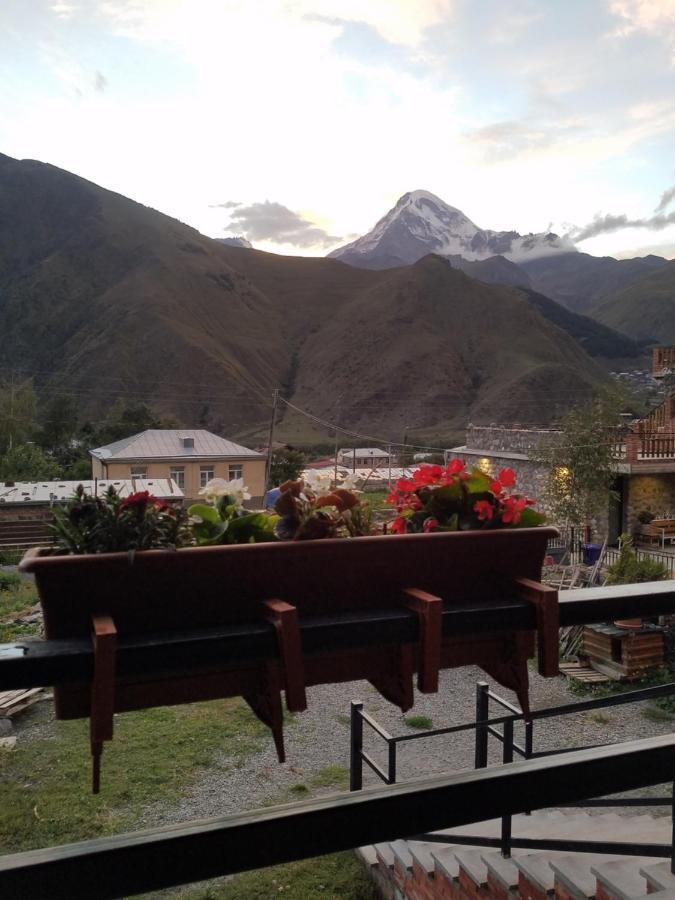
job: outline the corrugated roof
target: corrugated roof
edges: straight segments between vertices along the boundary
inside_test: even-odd
[[[149,429],[140,433],[89,451],[91,455],[103,461],[190,458],[228,458],[237,457],[264,458],[262,454],[204,430],[196,429]],[[184,439],[192,440],[194,446],[185,446]]]
[[[137,491],[147,491],[152,495],[160,499],[171,500],[181,500],[185,496],[173,479],[136,479],[73,481],[27,482],[15,482],[10,485],[0,481],[0,505],[11,504],[46,503],[70,499],[74,495],[78,485],[82,485],[86,493],[102,496],[112,485],[120,496],[126,496]]]

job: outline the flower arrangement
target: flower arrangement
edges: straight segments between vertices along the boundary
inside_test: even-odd
[[[336,488],[328,474],[314,473],[303,479],[283,483],[273,512],[246,510],[243,502],[251,498],[243,480],[212,479],[200,492],[204,501],[190,506],[186,514],[144,491],[122,498],[111,487],[103,497],[89,496],[80,485],[73,499],[55,510],[56,553],[84,554],[180,547],[363,536],[379,532],[371,506],[361,498],[349,478]],[[394,534],[536,526],[545,522],[544,516],[533,508],[535,500],[514,492],[516,474],[506,467],[494,479],[479,469],[467,470],[461,460],[452,460],[446,466],[423,464],[407,479],[400,479],[386,501],[396,507],[397,515],[389,529]]]
[[[400,479],[386,501],[396,507],[398,514],[391,525],[391,531],[398,534],[536,526],[544,522],[546,517],[532,508],[535,500],[512,492],[516,479],[513,469],[503,468],[496,479],[477,468],[467,471],[463,461],[456,459],[444,466],[426,464],[419,467],[409,479]]]
[[[344,486],[331,488],[330,476],[318,475],[302,480],[288,481],[280,486],[281,493],[274,506],[278,519],[274,529],[280,540],[307,540],[331,537],[355,537],[370,534],[373,529],[371,508],[369,504],[361,502],[355,491]]]
[[[63,506],[55,507],[54,513],[55,519],[53,527],[59,551],[74,554],[92,554],[106,552],[129,551],[163,548],[174,549],[189,540],[186,525],[186,517],[183,510],[174,508],[145,491],[133,493],[122,499],[111,486],[101,498],[85,493],[83,486],[79,484],[73,498]]]

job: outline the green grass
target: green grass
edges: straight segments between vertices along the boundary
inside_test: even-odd
[[[661,706],[657,705],[659,701],[658,701],[645,707],[642,711],[642,715],[650,721],[661,722],[671,722],[674,714],[671,710],[662,708]]]
[[[376,900],[378,895],[372,882],[354,853],[345,852],[250,872],[236,877],[219,885],[187,890],[177,895],[182,900],[268,900],[273,897],[282,897],[288,900]]]
[[[433,720],[429,717],[421,715],[406,716],[403,721],[410,728],[421,730],[431,730],[433,727]]]
[[[313,787],[334,787],[341,790],[347,790],[349,786],[349,772],[347,768],[340,765],[334,764],[325,767],[313,775],[310,779],[310,785]]]
[[[15,751],[0,753],[0,780],[3,801],[0,805],[0,852],[9,852],[70,842],[132,829],[144,805],[159,801],[172,801],[185,794],[203,769],[212,763],[218,750],[242,759],[270,740],[267,730],[240,700],[227,700],[127,713],[115,717],[115,737],[104,750],[101,794],[94,796],[91,792],[91,768],[87,721],[57,722],[47,736],[17,743]]]
[[[10,584],[8,589],[0,590],[0,621],[10,616],[21,613],[30,609],[37,601],[37,593],[34,584],[30,582],[22,581],[19,579],[18,583],[14,583]],[[8,575],[13,575],[13,573],[5,573],[0,568],[0,578],[3,574]]]
[[[595,723],[600,725],[609,724],[611,721],[611,717],[608,715],[600,711],[595,712],[591,712],[589,715],[589,719]]]
[[[34,584],[12,578],[8,588],[0,590],[0,643],[14,641],[30,635],[40,634],[40,625],[13,624],[6,621],[30,610],[37,601],[37,594]],[[14,573],[5,573],[0,568],[0,577],[5,574],[13,577]]]
[[[0,550],[0,565],[18,565],[25,554],[25,548],[20,548],[2,547]]]

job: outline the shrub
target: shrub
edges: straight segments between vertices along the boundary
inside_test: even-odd
[[[19,586],[21,580],[19,575],[15,573],[5,572],[0,570],[0,591],[6,591]]]
[[[646,557],[639,559],[633,547],[631,537],[624,533],[620,539],[620,550],[619,559],[608,568],[607,584],[612,585],[638,583],[668,579],[670,574],[667,568],[657,560]]]

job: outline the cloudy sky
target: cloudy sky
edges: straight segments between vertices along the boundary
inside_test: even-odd
[[[246,234],[256,246],[277,252],[319,255],[371,228],[403,192],[419,188],[432,191],[484,228],[572,232],[584,251],[619,255],[653,251],[675,258],[675,0],[358,0],[2,0],[0,7],[0,153],[50,162],[176,217],[210,235]]]

